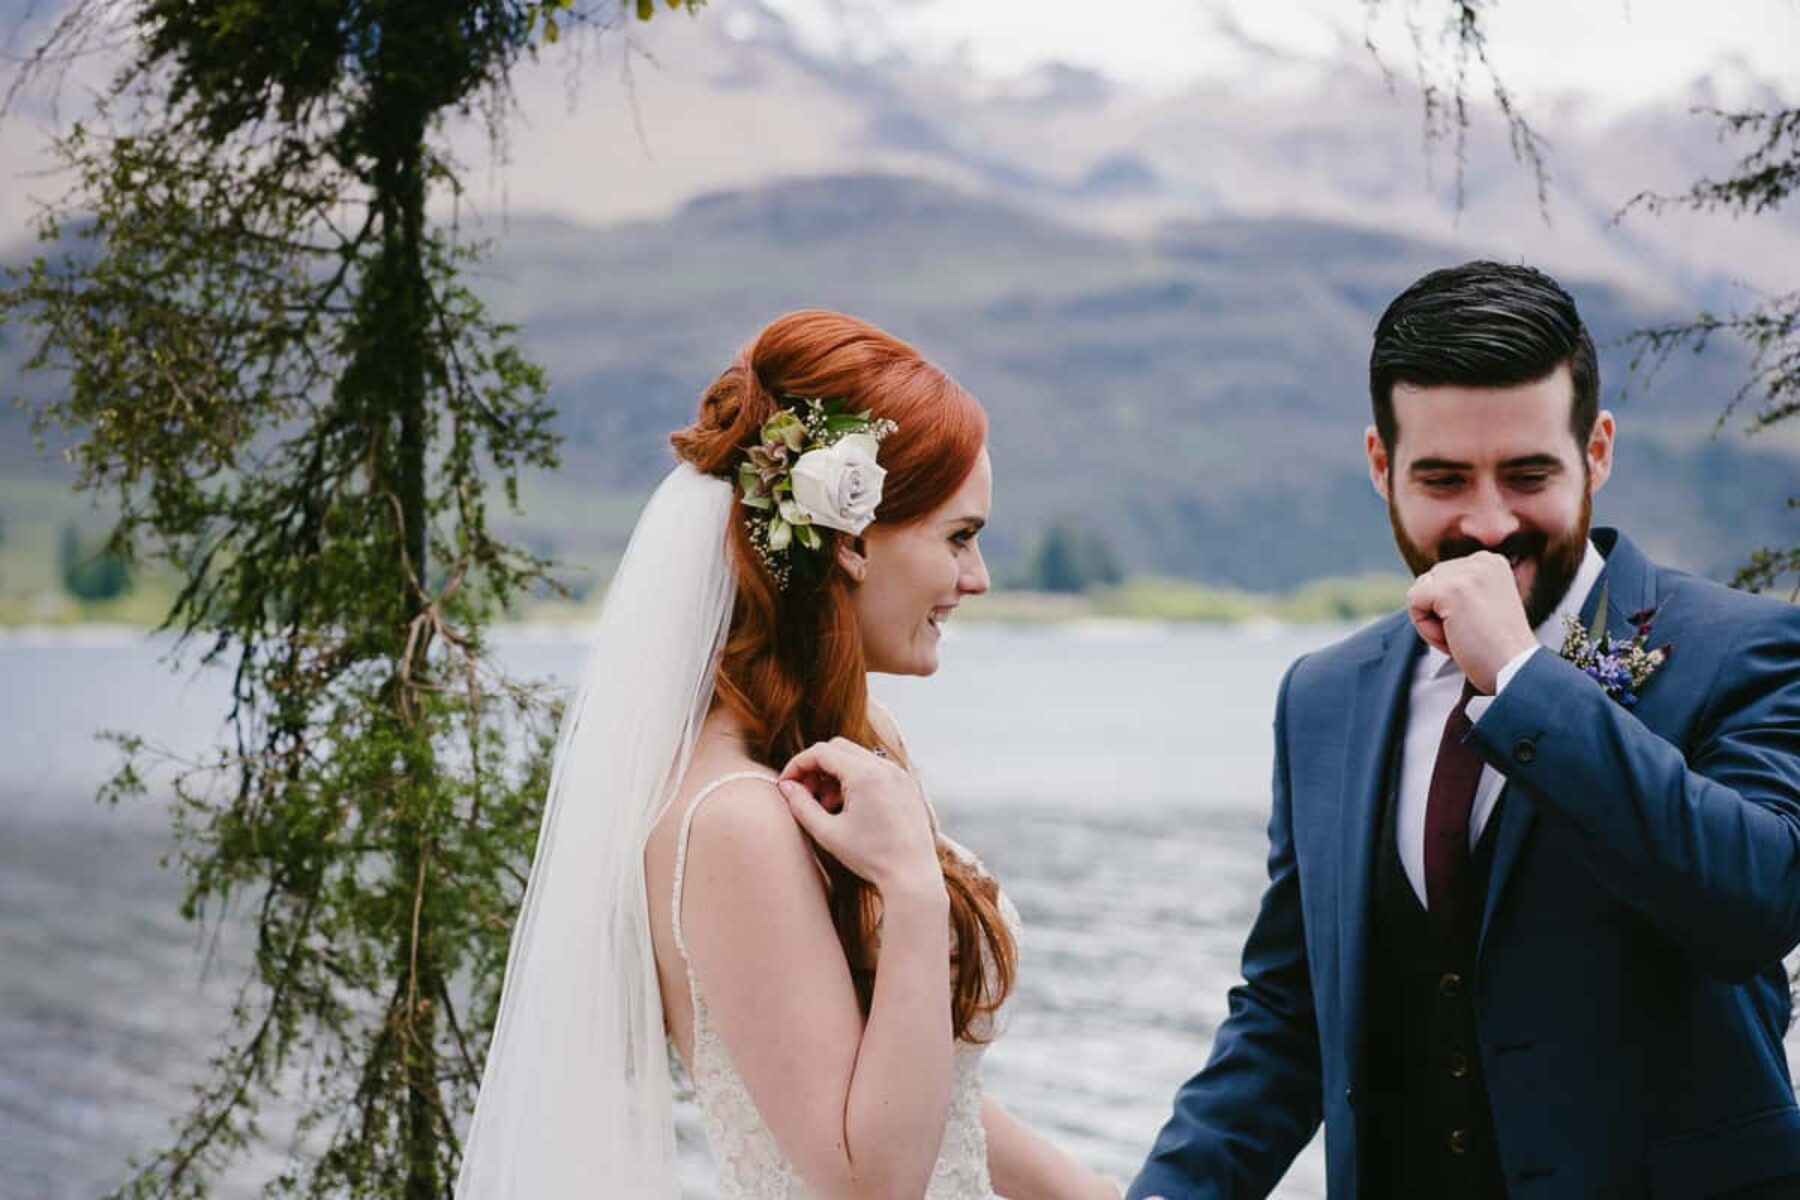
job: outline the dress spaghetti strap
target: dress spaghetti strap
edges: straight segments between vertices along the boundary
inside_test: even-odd
[[[697,994],[694,972],[682,930],[682,898],[688,842],[692,823],[701,803],[717,790],[730,783],[751,779],[774,783],[777,777],[764,771],[746,770],[725,775],[710,782],[698,791],[688,803],[680,824],[673,873],[671,918],[674,941],[686,971],[691,996]]]

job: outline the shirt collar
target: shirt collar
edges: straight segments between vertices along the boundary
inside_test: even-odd
[[[1558,652],[1563,642],[1568,617],[1577,617],[1605,567],[1605,559],[1590,539],[1574,579],[1551,614],[1533,630],[1539,644]],[[1434,647],[1427,646],[1419,675],[1424,678],[1440,677],[1460,670],[1449,656]]]

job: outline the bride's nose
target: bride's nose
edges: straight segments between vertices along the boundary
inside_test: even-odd
[[[964,569],[958,581],[959,592],[966,595],[978,595],[986,593],[990,588],[989,574],[979,548],[977,545],[968,565]]]

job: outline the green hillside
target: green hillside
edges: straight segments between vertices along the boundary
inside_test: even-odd
[[[577,578],[605,572],[643,496],[671,462],[665,435],[690,418],[699,392],[761,323],[789,308],[827,305],[860,314],[913,341],[979,394],[991,412],[998,496],[989,553],[1004,573],[1059,515],[1102,535],[1127,571],[1262,592],[1291,589],[1313,578],[1395,570],[1386,522],[1360,468],[1368,333],[1385,301],[1424,270],[1463,258],[1454,248],[1349,227],[1291,220],[1230,220],[1165,227],[1154,237],[1128,241],[1058,226],[1018,209],[911,179],[868,175],[795,181],[696,199],[667,220],[593,229],[545,219],[511,219],[478,284],[550,372],[566,445],[562,472],[530,483],[515,532],[535,547],[567,557]],[[1653,555],[1714,575],[1727,574],[1752,546],[1794,537],[1786,508],[1800,453],[1711,431],[1723,399],[1741,382],[1741,365],[1722,353],[1677,362],[1621,407],[1620,468],[1598,503],[1598,518],[1624,524]],[[1647,321],[1675,315],[1602,283],[1570,279],[1598,340],[1606,345]],[[56,472],[31,460],[19,416],[0,419],[0,481]],[[1624,378],[1625,351],[1603,351],[1609,404]],[[20,348],[0,343],[0,368],[14,375]]]

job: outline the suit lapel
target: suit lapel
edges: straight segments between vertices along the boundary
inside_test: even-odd
[[[1654,605],[1654,591],[1648,560],[1617,530],[1602,528],[1592,530],[1592,539],[1606,559],[1606,565],[1583,605],[1580,616],[1583,628],[1592,630],[1596,608],[1603,593],[1607,600],[1606,629],[1615,637],[1629,637],[1636,631],[1628,617]],[[1535,805],[1512,798],[1510,783],[1503,793],[1498,810],[1494,859],[1485,902],[1479,946],[1485,947],[1486,937],[1507,883],[1536,820]]]
[[[1503,790],[1495,819],[1498,824],[1492,835],[1496,839],[1493,862],[1484,906],[1477,958],[1485,946],[1487,935],[1506,883],[1516,863],[1536,819],[1535,806],[1511,796],[1512,786],[1509,782]]]
[[[1597,528],[1593,533],[1593,541],[1606,557],[1606,566],[1601,578],[1607,586],[1608,602],[1607,629],[1616,636],[1629,637],[1636,631],[1628,617],[1655,607],[1655,583],[1651,564],[1637,547],[1618,530]],[[1595,596],[1589,596],[1582,613],[1584,621],[1591,627]]]
[[[1379,650],[1360,665],[1350,706],[1351,721],[1341,779],[1338,843],[1345,858],[1339,876],[1339,990],[1346,1030],[1353,1041],[1352,1079],[1361,1077],[1366,1000],[1366,958],[1370,932],[1370,897],[1388,763],[1400,734],[1412,665],[1423,644],[1403,614],[1393,619]]]

